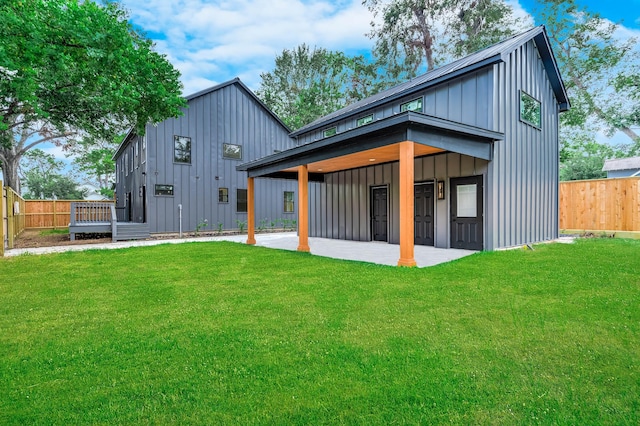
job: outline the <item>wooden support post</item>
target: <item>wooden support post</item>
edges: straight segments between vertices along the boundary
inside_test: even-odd
[[[3,183],[0,179],[0,257],[4,256],[5,241],[4,230],[4,224],[5,220],[4,215],[4,204],[5,206],[4,197],[4,188]]]
[[[298,226],[299,244],[296,251],[306,252],[310,252],[310,248],[308,242],[309,224],[308,195],[308,165],[303,165],[298,167]]]
[[[399,203],[400,245],[400,258],[398,262],[398,266],[413,267],[417,265],[414,256],[414,226],[415,221],[414,210],[414,142],[406,141],[399,144]]]
[[[56,204],[56,200],[54,198],[52,205],[53,203],[53,229],[56,230],[57,228],[57,217],[56,213],[57,208]]]
[[[248,233],[247,244],[252,245],[256,245],[255,234],[255,186],[254,178],[250,177],[248,178],[247,193],[247,211],[248,215],[247,226]]]

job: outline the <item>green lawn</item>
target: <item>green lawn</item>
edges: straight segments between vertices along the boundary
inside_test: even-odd
[[[199,243],[0,259],[0,424],[437,424],[640,424],[640,241],[598,239],[569,244],[536,245],[536,250],[483,253],[429,269],[404,269],[329,259],[230,243]]]

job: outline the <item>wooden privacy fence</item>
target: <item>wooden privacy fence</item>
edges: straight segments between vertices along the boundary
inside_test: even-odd
[[[68,228],[71,218],[71,202],[96,203],[105,203],[103,200],[96,201],[88,200],[26,200],[26,229],[63,229]],[[107,203],[114,203],[111,201],[106,201]]]
[[[14,248],[14,239],[24,231],[25,227],[25,200],[9,187],[4,187],[2,181],[0,181],[1,198],[2,226],[0,226],[0,256],[4,256],[4,248]]]
[[[565,230],[610,231],[640,231],[640,177],[629,177],[565,182],[561,182],[559,187],[560,207],[560,229]]]

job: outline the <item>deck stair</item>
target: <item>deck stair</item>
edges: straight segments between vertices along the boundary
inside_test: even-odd
[[[71,217],[69,227],[70,238],[73,242],[77,233],[111,233],[113,242],[120,241],[150,238],[149,225],[145,223],[121,222],[117,222],[116,210],[113,202],[71,202]]]

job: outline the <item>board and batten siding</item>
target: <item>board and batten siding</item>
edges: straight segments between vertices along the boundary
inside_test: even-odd
[[[383,164],[325,174],[325,183],[312,187],[310,198],[314,200],[311,204],[310,236],[328,238],[362,241],[371,241],[371,188],[381,186],[388,187],[388,234],[390,243],[399,244],[399,162],[392,162]],[[417,158],[414,161],[415,183],[432,182],[437,179],[446,181],[446,200],[436,200],[435,219],[435,247],[449,248],[449,179],[463,176],[486,175],[488,162],[484,160],[455,153],[446,153]]]
[[[217,224],[222,222],[224,230],[238,228],[237,221],[247,222],[247,213],[236,213],[236,189],[247,189],[247,173],[235,171],[238,164],[266,156],[295,146],[286,129],[276,120],[243,89],[238,84],[230,84],[221,88],[189,100],[183,116],[166,120],[155,126],[147,125],[147,176],[148,220],[151,232],[177,232],[179,228],[179,214],[178,205],[182,204],[182,226],[184,231],[191,231],[206,218],[209,225],[205,229],[217,229]],[[282,218],[296,219],[295,213],[284,213],[284,191],[297,192],[297,182],[285,180],[257,179],[255,183],[256,195],[256,225],[263,219],[274,220]],[[191,137],[191,164],[174,163],[174,135]],[[223,158],[223,143],[242,145],[242,160]],[[174,185],[174,196],[155,196],[154,189],[156,184]],[[229,188],[229,203],[218,203],[218,188]]]
[[[492,129],[506,134],[504,140],[494,144],[494,157],[489,166],[485,195],[486,217],[485,249],[489,250],[558,238],[558,104],[542,62],[538,55],[534,42],[530,41],[512,52],[504,62],[494,66],[493,121]],[[521,89],[541,102],[541,129],[520,121],[519,116],[519,93]]]
[[[374,108],[369,109],[333,124],[302,134],[297,137],[299,145],[310,143],[324,138],[323,131],[328,128],[337,127],[338,133],[356,128],[356,119],[374,113],[374,121],[398,114],[403,103],[411,101],[419,97],[423,97],[423,113],[441,118],[452,120],[479,127],[490,129],[493,121],[491,108],[487,107],[491,99],[493,79],[491,69],[482,69],[446,83],[417,92]]]

